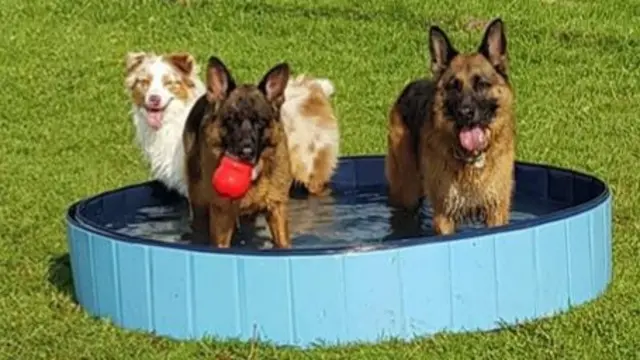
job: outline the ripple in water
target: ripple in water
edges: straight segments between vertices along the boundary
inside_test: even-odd
[[[434,235],[431,226],[431,208],[427,205],[422,207],[420,217],[404,214],[388,207],[386,194],[376,191],[355,191],[335,197],[291,199],[289,206],[290,214],[290,231],[292,235],[292,243],[295,248],[318,248],[362,244],[373,244],[402,238]],[[111,230],[126,235],[167,242],[183,242],[188,241],[188,211],[185,203],[180,205],[149,207],[139,209],[134,221],[123,227]],[[518,194],[515,199],[512,215],[512,223],[534,218],[564,208],[567,204],[553,203],[535,198],[529,198]],[[254,228],[242,227],[234,238],[234,246],[271,247],[269,232],[263,217],[258,217]],[[483,225],[477,223],[465,225],[459,229],[463,232]]]

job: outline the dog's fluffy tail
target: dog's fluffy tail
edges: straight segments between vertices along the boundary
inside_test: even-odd
[[[315,80],[316,84],[320,86],[327,97],[331,97],[334,93],[335,91],[335,87],[333,83],[333,82],[326,78],[316,78]]]

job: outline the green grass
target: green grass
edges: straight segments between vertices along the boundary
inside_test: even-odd
[[[506,2],[479,0],[474,2],[399,0],[286,0],[234,1],[194,0],[190,10],[166,1],[3,0],[0,9],[0,180],[0,357],[4,359],[338,359],[632,359],[639,353],[640,325],[640,269],[638,265],[640,220],[639,121],[640,85],[638,81],[640,6],[629,1],[557,0]],[[179,342],[123,330],[85,314],[71,299],[69,275],[60,257],[67,253],[64,213],[69,203],[95,193],[147,179],[147,171],[133,139],[128,100],[123,87],[123,57],[128,50],[189,50],[203,63],[212,53],[221,56],[239,80],[254,81],[279,60],[288,60],[296,71],[331,77],[337,86],[335,105],[340,116],[344,154],[381,153],[385,146],[385,116],[396,94],[410,80],[428,72],[425,21],[438,23],[449,33],[456,47],[467,50],[477,47],[481,30],[466,26],[473,19],[487,20],[499,14],[507,24],[513,81],[516,89],[519,138],[518,158],[588,171],[609,182],[614,193],[614,280],[604,297],[559,317],[497,332],[460,335],[441,335],[408,343],[388,342],[379,345],[320,348],[305,352],[266,345],[222,342]]]

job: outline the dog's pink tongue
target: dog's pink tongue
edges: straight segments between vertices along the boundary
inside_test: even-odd
[[[486,140],[484,130],[479,126],[474,126],[472,127],[466,127],[462,129],[459,133],[459,140],[462,147],[466,150],[471,152],[481,150],[485,144]]]
[[[154,129],[156,130],[160,128],[162,124],[162,120],[163,112],[161,111],[149,111],[147,115],[147,121],[150,126]]]

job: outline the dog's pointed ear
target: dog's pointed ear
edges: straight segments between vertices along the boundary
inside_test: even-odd
[[[479,47],[478,52],[488,59],[493,66],[503,77],[507,78],[508,68],[507,41],[505,33],[505,27],[503,22],[499,17],[490,22],[487,26],[481,43]]]
[[[267,72],[259,83],[258,87],[264,94],[268,101],[275,102],[279,107],[284,101],[284,92],[289,80],[290,72],[290,68],[286,61],[275,66]]]
[[[207,99],[211,102],[220,101],[226,98],[227,96],[236,86],[235,82],[226,66],[224,64],[218,57],[213,56],[209,58],[206,77],[207,93]]]
[[[185,75],[191,75],[195,69],[195,59],[190,53],[184,52],[179,52],[177,53],[172,53],[167,55],[166,58],[169,62]]]
[[[137,66],[139,66],[148,55],[146,52],[128,52],[125,56],[125,65],[126,71],[127,73],[131,73]]]
[[[429,29],[429,47],[431,59],[431,70],[434,76],[437,77],[447,68],[455,56],[458,55],[458,51],[452,46],[444,31],[437,26],[431,26]]]

